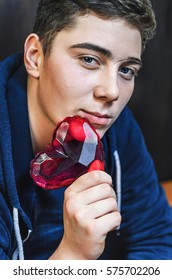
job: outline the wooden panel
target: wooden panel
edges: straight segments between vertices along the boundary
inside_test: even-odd
[[[141,70],[139,75],[136,80],[136,88],[131,103],[132,110],[143,131],[149,150],[155,162],[158,173],[158,177],[162,181],[172,180],[172,123],[171,125],[172,117],[172,111],[171,107],[172,101],[172,81],[171,74],[172,52],[172,0],[166,0],[160,1],[152,0],[156,12],[157,24],[158,22],[156,35],[153,40],[150,41],[147,46],[143,56],[143,67]]]
[[[36,10],[39,0],[0,0],[0,36],[1,40],[0,49],[0,61],[7,56],[19,51],[23,51],[23,46],[25,39],[30,32],[32,32],[33,24],[35,16]]]
[[[166,182],[162,182],[162,185],[166,193],[167,198],[170,205],[172,206],[172,181],[168,181]]]

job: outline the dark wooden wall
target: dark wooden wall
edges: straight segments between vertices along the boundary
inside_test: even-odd
[[[172,73],[171,69],[172,61],[172,0],[166,0],[161,1],[157,0],[152,0],[155,8],[157,20],[157,32],[155,37],[148,45],[143,58],[143,68],[137,80],[135,92],[130,104],[133,111],[144,133],[147,145],[155,161],[160,180],[172,180]]]
[[[157,16],[158,28],[156,37],[149,43],[143,57],[143,61],[144,65],[136,82],[136,89],[131,101],[129,104],[133,112],[143,131],[147,145],[153,157],[159,176],[160,180],[167,180],[172,179],[172,108],[172,76],[171,72],[172,56],[172,0],[152,0]],[[38,4],[39,0],[0,0],[0,38],[1,42],[0,47],[0,60],[9,55],[15,52],[23,50],[23,44],[26,37],[32,30],[36,8]]]
[[[23,50],[23,44],[26,37],[32,30],[34,17],[35,16],[36,8],[38,4],[39,0],[0,0],[0,60],[9,55],[15,52]]]

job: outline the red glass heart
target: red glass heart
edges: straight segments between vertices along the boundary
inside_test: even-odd
[[[94,128],[86,118],[82,118],[78,116],[68,117],[63,120],[64,121],[58,123],[56,128],[53,134],[52,142],[46,146],[45,151],[39,152],[31,162],[30,174],[36,184],[40,186],[45,189],[54,189],[69,185],[77,179],[80,176],[85,173],[94,170],[104,170],[104,158],[103,147],[99,136]]]

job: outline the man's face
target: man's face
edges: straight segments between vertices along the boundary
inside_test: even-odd
[[[101,138],[117,118],[124,107],[126,105],[132,94],[134,86],[134,78],[140,68],[141,44],[141,37],[139,31],[124,21],[120,20],[104,20],[92,15],[83,16],[79,17],[77,23],[74,28],[59,32],[56,37],[49,57],[43,57],[41,65],[36,94],[37,109],[44,120],[46,118],[51,125],[55,127],[58,121],[64,120],[64,117],[78,115],[86,118],[94,125]]]

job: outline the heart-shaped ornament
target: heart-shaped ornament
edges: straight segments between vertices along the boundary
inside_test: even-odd
[[[30,174],[36,184],[40,186],[45,189],[56,189],[65,186],[69,186],[73,182],[80,176],[85,173],[94,170],[104,170],[105,165],[104,162],[104,157],[103,146],[99,136],[94,128],[88,120],[79,116],[75,116],[73,117],[67,117],[62,121],[58,123],[56,128],[53,133],[52,142],[46,146],[45,150],[37,154],[31,162]]]

